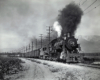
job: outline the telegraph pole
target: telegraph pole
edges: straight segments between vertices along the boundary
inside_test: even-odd
[[[30,50],[30,43],[29,45],[29,52]]]
[[[49,35],[48,39],[49,37],[49,44],[50,42],[50,38],[51,34],[50,36],[51,32],[51,27],[49,25],[49,29],[47,29]],[[50,53],[50,46],[48,46],[49,48],[49,55]]]
[[[24,53],[26,53],[26,47],[24,47]]]
[[[40,34],[41,40],[41,49],[42,47],[42,40],[43,34]]]
[[[48,32],[49,36],[49,44],[50,42],[50,30],[51,30],[49,26],[49,34]]]
[[[26,48],[26,54],[27,52],[27,46]]]
[[[37,48],[37,38],[36,40],[36,50]]]
[[[32,52],[33,50],[33,40],[32,42]]]
[[[49,37],[49,44],[51,39],[50,37],[51,35],[51,30],[52,32],[50,25],[48,30],[47,28],[47,30],[49,35],[48,39]]]

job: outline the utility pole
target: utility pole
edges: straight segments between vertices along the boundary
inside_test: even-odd
[[[30,51],[30,43],[29,46],[29,50],[27,51]]]
[[[49,29],[49,34],[48,32],[49,36],[49,44],[50,42],[50,26]]]
[[[26,52],[26,48],[24,46],[24,54]]]
[[[42,47],[42,40],[43,34],[40,34],[41,40],[41,49]]]
[[[27,52],[27,46],[26,48],[26,54]]]
[[[37,38],[36,40],[36,50],[37,48]]]
[[[51,40],[50,35],[51,37],[51,30],[52,32],[50,25],[48,30],[47,28],[47,30],[49,35],[50,36],[46,38],[49,38],[49,44]]]
[[[32,52],[33,50],[33,40],[32,42]]]
[[[50,36],[52,29],[51,31],[51,27],[49,25],[49,29],[47,29],[49,36],[50,37],[46,37],[49,38],[49,45],[50,43],[50,38],[51,34]],[[48,46],[49,48],[49,55],[50,53],[50,46]]]

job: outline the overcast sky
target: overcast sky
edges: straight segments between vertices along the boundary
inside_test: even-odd
[[[81,22],[79,26],[79,27],[76,32],[76,35],[100,35],[100,6],[99,6],[90,12],[88,14],[87,12],[96,6],[100,4],[100,0],[98,0],[89,8],[85,11],[84,11],[94,0],[59,0],[0,0],[0,51],[8,51],[17,50],[29,44],[31,39],[34,37],[39,38],[40,34],[47,35],[47,30],[46,32],[47,26],[52,26],[55,21],[57,20],[57,16],[58,16],[60,10],[61,10],[68,4],[73,1],[77,4],[81,3],[80,4],[80,6],[84,12],[84,16],[83,14]],[[86,1],[85,3],[83,2]]]

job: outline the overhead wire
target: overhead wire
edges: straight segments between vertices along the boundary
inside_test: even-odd
[[[94,1],[94,2],[87,7],[84,11],[85,11],[97,1],[97,0]]]
[[[79,6],[80,4],[82,1],[82,0],[79,2]]]
[[[86,0],[81,4],[83,5],[87,0]]]
[[[86,14],[90,12],[96,8],[100,6],[100,3],[99,5],[93,8],[84,14]]]

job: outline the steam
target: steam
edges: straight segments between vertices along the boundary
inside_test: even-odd
[[[59,17],[58,15],[58,20],[59,24],[62,26],[62,33],[61,34],[63,35],[68,32],[70,32],[73,36],[77,28],[77,26],[80,22],[81,21],[81,17],[83,14],[83,12],[79,6],[74,3],[71,3],[68,5],[61,11]]]
[[[62,28],[58,21],[56,21],[55,23],[54,21],[53,28],[56,32],[57,30],[58,37],[60,37],[62,29]]]

